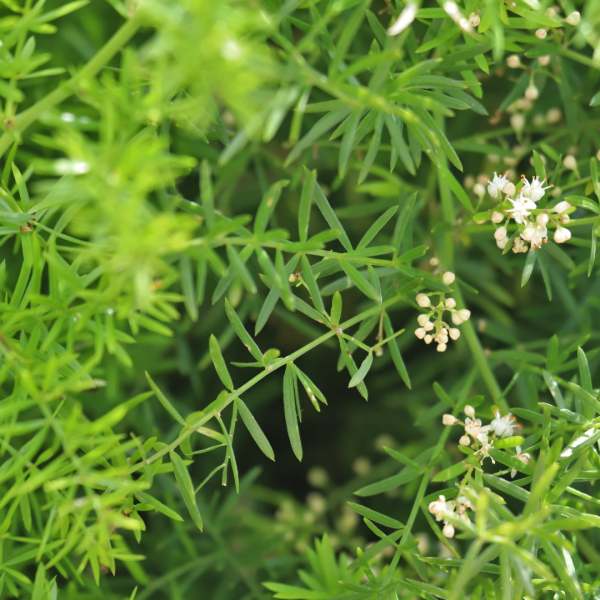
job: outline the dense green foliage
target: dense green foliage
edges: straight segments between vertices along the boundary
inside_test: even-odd
[[[600,402],[597,389],[599,288],[595,259],[600,210],[598,171],[600,82],[600,3],[478,0],[418,4],[375,0],[0,0],[0,173],[0,596],[29,598],[171,598],[328,600],[599,598],[600,585],[600,499]]]

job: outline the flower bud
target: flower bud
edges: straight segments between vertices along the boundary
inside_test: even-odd
[[[469,446],[471,443],[471,441],[468,435],[463,435],[459,440],[459,444],[462,446]]]
[[[473,192],[478,196],[481,198],[485,195],[485,188],[482,184],[478,183],[476,183],[473,187]]]
[[[556,243],[561,244],[567,242],[571,237],[571,232],[567,229],[559,226],[556,230],[553,238]]]
[[[424,308],[429,307],[431,304],[429,297],[424,294],[419,294],[416,296],[416,300],[418,304],[418,305]]]
[[[445,308],[450,309],[452,309],[456,307],[456,301],[452,298],[447,298],[444,303]]]
[[[451,318],[452,322],[457,326],[462,324],[464,322],[463,321],[458,313],[458,311],[456,311],[452,313]]]
[[[469,320],[471,315],[471,313],[469,310],[465,309],[462,309],[458,311],[457,310],[458,314],[463,322]]]
[[[459,330],[455,328],[451,328],[449,331],[449,335],[452,340],[456,341],[460,336],[460,332]]]
[[[498,248],[503,250],[507,246],[509,239],[506,237],[501,240],[496,241],[496,244]]]
[[[469,23],[473,28],[478,27],[480,23],[480,19],[479,15],[475,13],[471,13],[469,17]]]
[[[504,193],[509,196],[513,196],[516,192],[516,188],[514,184],[512,182],[508,182],[504,187],[503,190]]]
[[[566,21],[569,25],[574,26],[578,25],[580,23],[581,17],[579,11],[575,11],[573,12],[567,16]]]
[[[513,54],[508,57],[506,62],[507,62],[508,67],[513,68],[517,68],[521,66],[521,64],[519,56]]]
[[[430,344],[433,340],[433,338],[432,336],[428,334],[429,335],[425,335],[424,340],[426,344]]]
[[[496,224],[497,224],[501,223],[504,219],[504,217],[502,213],[498,212],[493,212],[491,217],[491,221]]]
[[[429,322],[429,318],[428,315],[424,314],[422,314],[418,316],[417,319],[418,322],[421,327],[424,327],[427,322]]]
[[[447,271],[449,272],[444,273],[443,278],[443,283],[448,286],[452,284],[455,280],[455,274],[451,272]]]
[[[502,226],[501,225],[494,233],[494,238],[498,241],[503,240],[505,237],[506,239],[507,231],[506,227]]]
[[[425,331],[429,332],[430,331],[434,328],[434,324],[430,321],[429,321],[423,326],[425,330]]]
[[[536,29],[535,35],[538,39],[542,40],[546,38],[547,34],[546,30],[541,28],[537,30]]]
[[[475,417],[475,409],[473,406],[469,405],[465,405],[464,409],[463,409],[466,416],[472,419],[476,418]]]
[[[454,526],[450,523],[446,523],[443,528],[442,532],[444,536],[448,538],[452,538],[455,534],[455,530]]]
[[[556,213],[561,214],[565,212],[571,208],[571,205],[566,201],[562,201],[558,203],[551,209]]]
[[[522,131],[525,125],[525,118],[521,113],[517,113],[512,115],[510,119],[510,123],[513,129],[517,132]]]
[[[549,65],[551,59],[550,55],[545,55],[538,57],[538,62],[540,66],[545,66]]]
[[[425,329],[421,327],[422,328],[418,328],[415,330],[415,334],[417,338],[422,339],[424,338],[426,334]]]
[[[438,343],[447,344],[449,340],[447,334],[442,334],[438,336]]]
[[[577,168],[577,162],[574,156],[570,155],[567,155],[563,160],[563,164],[567,169],[572,170],[576,170]]]
[[[560,216],[560,221],[562,224],[566,224],[569,223],[570,219],[570,217],[568,214],[564,214]]]
[[[546,115],[546,119],[549,124],[554,124],[559,122],[562,118],[562,113],[560,109],[556,108],[552,108],[547,111]]]
[[[536,217],[536,221],[540,226],[544,227],[548,224],[549,218],[548,214],[546,213],[541,213]]]
[[[446,343],[439,343],[437,347],[437,351],[441,353],[442,352],[444,352],[447,348]]]
[[[533,101],[538,99],[539,95],[539,91],[537,87],[532,83],[526,88],[525,95],[526,99]]]
[[[532,225],[528,225],[521,234],[521,237],[526,241],[530,242],[533,238],[535,234],[535,229]]]
[[[450,426],[451,426],[455,425],[459,423],[458,419],[452,415],[448,414],[444,414],[442,419],[443,425]]]

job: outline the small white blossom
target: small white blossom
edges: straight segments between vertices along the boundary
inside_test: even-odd
[[[517,454],[513,457],[519,460],[525,464],[529,463],[531,457],[529,453],[521,453],[521,447],[517,446],[516,450]],[[511,478],[514,478],[517,472],[517,469],[512,469],[511,472]]]
[[[455,280],[455,274],[451,272],[447,271],[449,272],[444,273],[443,278],[443,283],[448,286],[452,284]]]
[[[496,172],[494,172],[494,176],[491,182],[488,183],[487,191],[493,198],[497,198],[508,182],[508,180],[506,177],[506,172],[504,175],[498,176]]]
[[[557,226],[556,230],[553,238],[556,243],[561,244],[567,242],[571,237],[571,231],[561,226]]]
[[[525,241],[530,242],[532,249],[536,247],[541,247],[542,243],[547,239],[547,228],[539,225],[528,224],[524,231],[521,234],[521,236]]]
[[[446,523],[443,528],[442,532],[444,536],[448,538],[452,538],[455,534],[455,530],[454,526],[450,523]]]
[[[559,214],[561,214],[569,210],[571,207],[570,203],[566,201],[561,201],[552,208],[551,210]]]
[[[521,194],[534,202],[538,202],[545,194],[545,190],[549,188],[553,187],[553,185],[549,185],[544,187],[543,184],[546,180],[540,181],[536,175],[532,177],[531,184],[524,176],[522,177],[523,187],[521,190]]]
[[[442,420],[443,424],[447,426],[452,426],[457,424],[460,422],[457,418],[452,415],[448,414],[444,414]]]
[[[512,248],[513,253],[523,253],[527,252],[527,246],[521,238],[516,238],[514,241]]]
[[[471,13],[469,17],[469,22],[472,27],[478,27],[480,23],[480,19],[479,15],[475,13]]]
[[[419,294],[416,296],[416,300],[419,306],[426,308],[430,306],[431,304],[430,298],[424,294]]]
[[[453,309],[456,307],[456,303],[455,299],[451,298],[447,298],[444,303],[445,308],[449,309]]]
[[[546,226],[549,222],[549,218],[548,214],[544,212],[538,215],[537,214],[536,220],[537,224],[542,226]]]
[[[388,36],[393,36],[398,35],[408,27],[414,20],[417,14],[418,6],[416,3],[412,2],[406,5],[397,19],[390,28],[386,32]]]
[[[522,224],[531,213],[531,211],[535,210],[536,206],[535,202],[527,197],[522,192],[514,199],[508,198],[512,206],[513,207],[506,212],[510,213],[517,223]]]
[[[468,417],[465,421],[465,432],[469,435],[474,439],[478,439],[479,434],[485,434],[490,428],[490,426],[482,426],[482,423],[480,419],[476,419],[474,420]]]
[[[489,427],[491,432],[496,434],[500,438],[504,438],[513,436],[515,428],[516,428],[515,417],[509,413],[502,417],[498,409],[493,412],[495,417],[491,422]]]
[[[433,514],[437,521],[441,521],[447,513],[453,512],[453,507],[450,503],[446,502],[446,499],[444,495],[439,495],[438,500],[430,503],[428,508],[429,512]]]

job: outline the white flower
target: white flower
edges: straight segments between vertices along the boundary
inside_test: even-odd
[[[521,193],[514,199],[508,198],[512,205],[512,208],[507,211],[514,218],[517,223],[522,224],[531,213],[532,210],[535,210],[536,206],[535,202]]]
[[[443,535],[448,538],[452,538],[455,534],[455,530],[454,526],[450,523],[445,523],[445,524],[442,531]]]
[[[553,187],[553,185],[549,185],[544,187],[543,184],[546,180],[540,181],[537,176],[533,176],[531,183],[524,177],[522,177],[523,187],[521,190],[521,194],[532,201],[537,202],[545,195],[545,190],[549,188]]]
[[[556,229],[554,236],[554,241],[559,244],[565,243],[567,241],[571,238],[571,234],[570,230],[560,226],[559,225]]]
[[[491,432],[496,434],[500,438],[510,437],[513,436],[516,425],[516,418],[509,413],[502,417],[498,409],[493,412],[495,417],[491,422],[489,427]]]
[[[570,155],[567,155],[563,160],[563,164],[567,169],[572,170],[576,170],[577,168],[577,162],[574,156]]]
[[[424,325],[429,322],[429,316],[425,314],[422,314],[417,317],[417,320],[420,326],[422,327],[426,326]]]
[[[417,14],[418,6],[416,3],[412,2],[407,4],[397,19],[390,28],[386,32],[388,36],[393,36],[398,35],[408,27],[414,20]]]
[[[480,419],[476,419],[474,420],[468,417],[465,421],[465,432],[473,438],[478,439],[479,434],[484,434],[490,430],[490,426],[482,426],[482,423]]]
[[[471,13],[469,17],[469,22],[472,27],[477,27],[480,23],[480,16],[475,13]]]
[[[485,441],[487,442],[482,442],[481,447],[478,452],[482,455],[482,458],[480,462],[483,463],[483,460],[488,457],[490,458],[493,464],[495,464],[495,460],[489,455],[489,451],[492,447],[493,446],[493,442],[489,442]]]
[[[551,210],[559,214],[561,214],[565,212],[571,208],[571,206],[569,202],[565,201],[561,201],[552,208]]]
[[[438,500],[430,503],[428,508],[430,513],[434,514],[437,521],[442,520],[447,513],[453,512],[453,503],[447,503],[444,495],[439,495]]]
[[[519,460],[525,464],[529,463],[531,457],[529,453],[521,453],[521,447],[517,446],[516,450],[517,454],[513,457]],[[511,477],[512,479],[516,475],[517,471],[516,469],[512,469],[511,472]]]
[[[447,298],[444,303],[445,308],[450,309],[452,309],[456,307],[456,301],[452,298]]]
[[[521,237],[526,241],[530,242],[532,250],[535,247],[541,247],[542,243],[547,239],[547,228],[539,225],[528,224],[524,231],[521,233]]]
[[[499,177],[495,171],[494,176],[492,181],[488,183],[487,191],[493,198],[497,198],[505,186],[508,182],[508,179],[506,177],[506,173]]]
[[[449,272],[444,273],[443,278],[443,283],[448,286],[452,284],[455,280],[455,274],[451,272],[447,271]]]
[[[464,409],[464,413],[469,417],[473,419],[475,416],[475,410],[473,406],[469,405],[465,405]]]
[[[538,214],[536,218],[537,225],[538,224],[542,226],[546,226],[549,222],[549,218],[548,214],[544,212],[545,213]]]
[[[521,238],[516,238],[513,243],[512,250],[515,253],[523,253],[527,252],[527,247],[526,245]]]
[[[419,306],[426,308],[430,306],[431,304],[429,297],[424,294],[419,294],[416,296],[416,300]]]
[[[502,226],[495,230],[494,234],[494,238],[498,241],[505,239],[507,235],[507,231],[506,227]]]
[[[448,426],[452,426],[457,424],[460,422],[457,418],[450,414],[444,414],[442,420],[443,424]]]

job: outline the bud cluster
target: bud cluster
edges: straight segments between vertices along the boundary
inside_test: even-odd
[[[511,248],[514,253],[521,253],[540,248],[542,244],[547,242],[549,227],[556,229],[553,238],[556,243],[563,244],[571,238],[571,233],[565,226],[570,220],[569,214],[573,209],[567,201],[561,201],[551,208],[539,208],[538,203],[545,195],[548,188],[554,185],[544,185],[545,181],[534,175],[530,181],[522,174],[520,182],[516,185],[507,178],[507,172],[503,176],[496,173],[491,181],[486,179],[488,193],[498,204],[492,209],[491,222],[497,226],[493,234],[497,245],[502,251],[512,242]],[[512,235],[508,232],[512,219],[517,226]]]
[[[432,292],[427,294],[421,293],[416,296],[416,302],[421,308],[428,309],[427,313],[420,314],[417,320],[420,326],[414,331],[417,337],[424,340],[426,344],[437,343],[437,352],[444,352],[450,339],[457,340],[460,336],[460,330],[450,326],[443,319],[445,312],[450,312],[452,323],[457,326],[468,320],[471,314],[468,309],[456,309],[456,300],[451,297],[446,298],[445,292]],[[447,271],[443,276],[443,283],[449,287],[455,280],[455,274]],[[438,302],[433,304],[431,298],[438,295]]]

